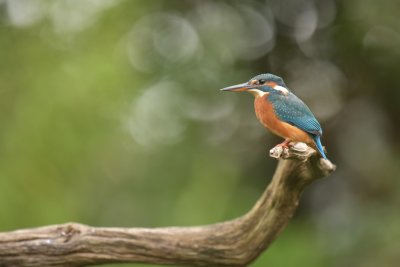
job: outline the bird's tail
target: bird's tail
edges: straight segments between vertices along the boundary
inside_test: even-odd
[[[325,154],[320,140],[320,136],[316,135],[312,135],[312,137],[315,143],[317,149],[324,159],[328,159],[327,158]]]

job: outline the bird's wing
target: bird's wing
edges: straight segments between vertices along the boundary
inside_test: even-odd
[[[276,114],[281,120],[286,122],[297,127],[302,130],[314,135],[321,136],[322,134],[322,129],[319,123],[313,114],[305,103],[292,93],[289,93],[289,95],[270,95],[269,99],[273,104]]]

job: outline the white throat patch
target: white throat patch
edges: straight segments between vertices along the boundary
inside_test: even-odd
[[[256,97],[260,97],[266,95],[264,94],[268,94],[269,93],[253,88],[251,89],[249,89],[248,92],[252,94]]]
[[[281,91],[284,95],[288,95],[289,94],[289,90],[286,88],[282,86],[278,85],[277,85],[272,88],[279,91]]]

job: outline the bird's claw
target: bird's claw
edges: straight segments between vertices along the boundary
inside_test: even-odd
[[[274,147],[281,147],[283,149],[288,149],[291,147],[287,144],[280,143],[282,144],[278,144]]]
[[[275,147],[270,150],[270,156],[275,158],[279,158],[282,157],[283,154],[288,154],[289,149],[295,145],[288,139],[285,140],[285,141],[281,143],[276,145]]]
[[[293,143],[291,143],[291,141],[289,139],[285,139],[282,143],[276,145],[275,147],[282,147],[282,149],[289,149],[292,145],[293,147]]]
[[[270,150],[270,156],[274,158],[281,158],[283,154],[288,154],[289,149],[293,146],[293,142],[292,144],[289,140],[285,140],[285,141],[279,144],[278,144]]]

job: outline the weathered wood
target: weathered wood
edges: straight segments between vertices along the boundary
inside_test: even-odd
[[[301,193],[306,186],[315,180],[324,176],[335,170],[335,166],[329,161],[320,158],[314,150],[299,142],[289,150],[276,147],[269,152],[272,157],[280,158],[276,171],[271,182],[261,197],[250,211],[242,217],[229,221],[205,226],[193,227],[141,228],[102,228],[73,223],[62,224],[0,233],[0,267],[11,266],[84,266],[107,263],[128,263],[126,262],[190,266],[246,266],[267,248],[289,222],[298,205]]]

